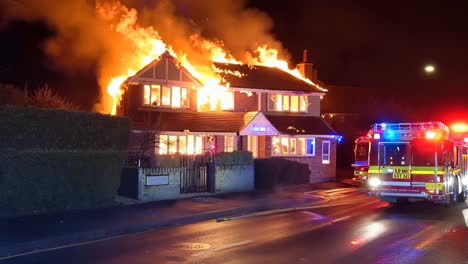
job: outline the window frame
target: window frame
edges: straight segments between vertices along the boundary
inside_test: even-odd
[[[308,95],[292,94],[270,93],[268,93],[267,107],[268,111],[275,112],[279,112],[302,113],[308,113],[308,107],[310,104],[310,100]],[[297,111],[292,111],[293,106],[292,106],[294,102],[297,102]],[[275,100],[271,100],[272,96],[276,96]],[[305,105],[304,110],[303,109],[302,103]],[[297,100],[293,100],[293,98],[297,98]],[[278,108],[280,107],[282,108],[279,111]],[[278,101],[281,100],[281,102]],[[287,104],[287,106],[284,105]]]
[[[155,83],[142,84],[142,104],[143,106],[159,108],[187,109],[191,108],[190,107],[190,97],[189,88],[177,85],[164,85]],[[157,104],[152,104],[151,101],[152,100],[153,86],[158,87],[159,93],[159,97]],[[174,97],[173,99],[175,89],[179,89],[179,100],[180,106],[173,106]],[[163,104],[162,100],[163,94],[163,89],[168,89],[169,93],[168,98],[168,104]],[[184,94],[186,95],[187,99],[183,99]],[[147,99],[149,101],[147,104]],[[149,94],[146,93],[149,92]],[[184,104],[185,101],[185,106]]]
[[[273,136],[271,143],[271,150],[272,148],[271,156],[274,157],[311,157],[315,156],[316,150],[315,152],[316,144],[316,137],[306,136]],[[280,143],[278,146],[279,150],[279,154],[274,154],[275,144],[275,138]],[[308,152],[307,143],[313,141],[313,146],[311,149],[312,154]],[[280,149],[285,145],[280,142],[287,142],[287,147],[286,145],[287,154],[283,154],[283,151]],[[292,147],[294,145],[295,149],[292,152]]]
[[[331,141],[329,140],[325,140],[323,141],[322,142],[322,164],[330,164],[331,160]],[[327,149],[327,153],[325,155],[325,145],[328,145]]]

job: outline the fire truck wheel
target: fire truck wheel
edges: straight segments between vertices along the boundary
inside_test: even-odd
[[[453,188],[453,192],[451,197],[453,202],[451,203],[455,204],[459,199],[459,192],[458,194],[459,190],[458,179],[457,177],[454,177]]]
[[[466,191],[462,191],[458,196],[458,202],[465,202],[467,194]]]

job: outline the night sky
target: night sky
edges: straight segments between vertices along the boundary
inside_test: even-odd
[[[319,79],[327,85],[338,85],[359,87],[373,94],[393,97],[407,108],[427,109],[437,119],[441,114],[468,113],[466,105],[468,90],[466,86],[468,82],[467,67],[465,62],[468,57],[468,36],[466,12],[468,5],[468,1],[359,1],[299,0],[281,1],[249,0],[246,6],[256,8],[267,13],[273,22],[272,33],[290,53],[291,66],[302,60],[302,50],[308,49],[308,60],[313,63],[318,70]],[[68,87],[58,91],[80,104],[84,109],[92,107],[96,100],[97,88],[94,65],[77,73],[65,73],[51,67],[41,48],[41,43],[53,33],[42,23],[12,23],[0,29],[0,82],[13,82],[23,87],[26,85],[33,86],[45,83],[57,87]],[[433,64],[437,71],[428,78],[423,69],[425,64]],[[72,88],[85,86],[90,87],[85,91]]]

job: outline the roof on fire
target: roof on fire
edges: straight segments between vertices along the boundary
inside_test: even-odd
[[[279,68],[255,65],[221,63],[215,62],[214,64],[222,78],[234,88],[257,89],[300,92],[309,93],[324,93],[324,91],[315,86],[284,71]]]

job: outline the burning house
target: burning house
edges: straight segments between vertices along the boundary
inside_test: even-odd
[[[320,101],[326,90],[306,79],[294,76],[276,67],[213,62],[215,68],[225,86],[215,86],[210,88],[195,77],[174,58],[170,53],[166,52],[158,59],[154,61],[126,80],[123,98],[117,110],[117,114],[129,117],[132,121],[131,153],[135,155],[141,150],[142,135],[151,135],[158,144],[150,147],[145,153],[149,160],[149,166],[157,166],[158,155],[179,154],[201,154],[208,150],[215,152],[227,152],[241,150],[250,151],[256,159],[278,157],[306,164],[310,170],[309,181],[314,182],[331,180],[335,178],[336,146],[339,137],[320,116]],[[298,66],[307,77],[313,75],[313,67],[304,63]]]

